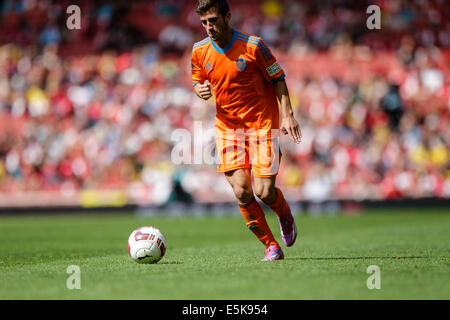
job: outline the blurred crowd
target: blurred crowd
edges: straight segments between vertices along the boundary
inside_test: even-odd
[[[68,194],[83,190],[124,190],[132,202],[161,204],[171,200],[228,201],[234,199],[231,188],[212,164],[175,165],[171,157],[174,144],[173,131],[180,128],[186,129],[206,147],[214,141],[214,136],[194,136],[194,122],[200,120],[204,129],[213,128],[216,102],[199,100],[192,90],[189,62],[193,43],[206,37],[193,8],[193,1],[75,1],[5,0],[1,3],[0,36],[0,192],[37,191],[55,191]],[[300,124],[303,136],[301,144],[296,145],[286,137],[279,139],[283,155],[278,181],[290,200],[363,199],[380,199],[410,197],[450,197],[450,5],[445,1],[286,1],[230,1],[233,27],[264,37],[285,71],[295,115]],[[381,30],[368,30],[366,7],[375,3],[382,9]],[[75,3],[81,7],[81,30],[68,30],[66,7]]]

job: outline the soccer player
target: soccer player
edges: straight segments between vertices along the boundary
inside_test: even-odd
[[[238,202],[239,207],[247,226],[266,247],[264,261],[279,260],[284,259],[283,251],[271,232],[260,204],[256,201],[254,194],[275,212],[279,221],[282,239],[286,246],[292,246],[296,240],[297,230],[290,208],[284,198],[282,191],[275,186],[281,154],[279,149],[278,138],[279,131],[289,135],[294,142],[300,143],[301,139],[300,127],[294,117],[285,80],[285,73],[262,38],[232,28],[229,24],[231,15],[227,0],[198,0],[196,10],[208,36],[193,45],[191,65],[194,90],[198,97],[207,100],[215,93],[216,105],[216,116],[215,121],[217,151],[220,159],[217,171],[224,173],[233,190]],[[253,189],[251,177],[252,172],[254,178]]]

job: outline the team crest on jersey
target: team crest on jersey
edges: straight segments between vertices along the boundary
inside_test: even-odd
[[[245,70],[246,66],[246,61],[242,58],[240,58],[236,60],[236,66],[238,71],[241,72]]]

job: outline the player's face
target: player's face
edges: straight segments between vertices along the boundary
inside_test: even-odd
[[[200,17],[201,22],[207,33],[210,38],[215,41],[219,41],[225,36],[228,29],[228,25],[230,18],[231,14],[229,11],[225,17],[220,14],[216,8],[212,8]]]

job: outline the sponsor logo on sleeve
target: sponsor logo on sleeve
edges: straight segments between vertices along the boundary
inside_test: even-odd
[[[271,77],[275,75],[280,71],[282,70],[281,67],[278,63],[279,62],[274,62],[271,66],[267,67],[266,70]]]

